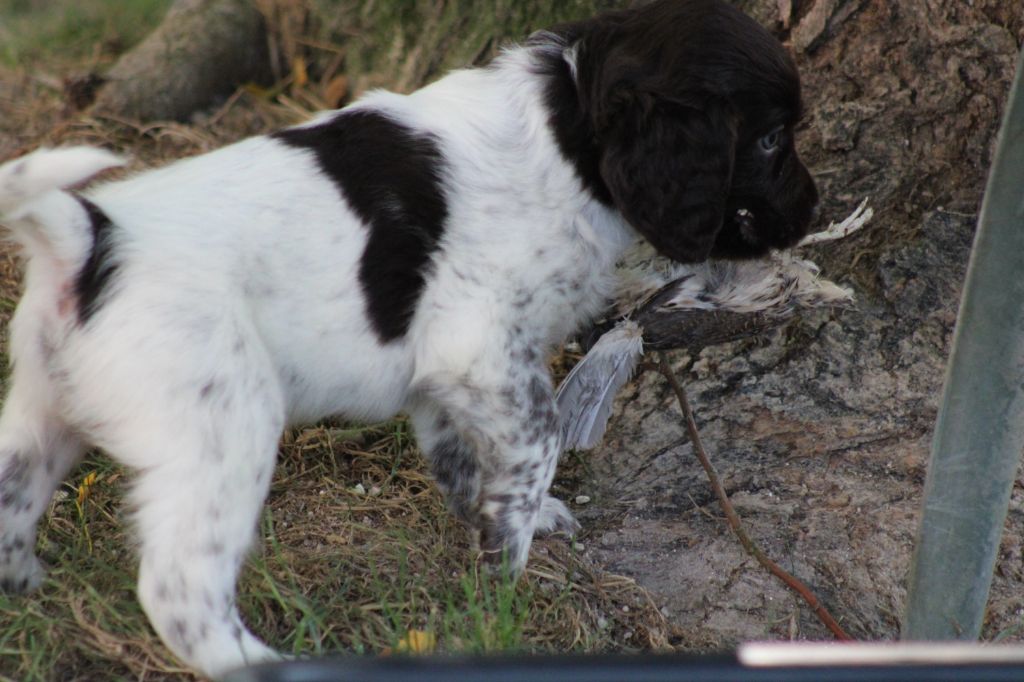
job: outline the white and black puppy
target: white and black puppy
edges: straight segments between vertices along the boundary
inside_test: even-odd
[[[615,262],[639,232],[663,254],[680,261],[756,256],[794,244],[807,232],[817,200],[814,184],[795,153],[793,135],[801,111],[798,75],[791,60],[773,36],[724,1],[666,0],[541,32],[484,68],[456,72],[408,96],[378,91],[311,122],[81,193],[60,190],[119,162],[105,151],[83,148],[40,151],[0,167],[0,215],[26,253],[25,291],[11,326],[12,383],[0,421],[0,581],[6,590],[26,590],[40,582],[34,528],[57,485],[89,446],[98,446],[137,473],[131,499],[140,540],[139,598],[160,638],[188,665],[210,676],[275,655],[243,626],[235,606],[235,584],[268,489],[283,427],[332,415],[375,421],[405,410],[455,515],[480,532],[482,550],[522,571],[533,534],[576,527],[567,507],[547,494],[561,449],[546,351],[606,306]]]

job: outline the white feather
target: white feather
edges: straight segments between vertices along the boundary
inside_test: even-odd
[[[831,222],[825,230],[810,234],[803,238],[796,248],[843,238],[863,227],[873,216],[873,209],[867,206],[868,198],[865,198],[857,208],[845,219],[839,223]]]

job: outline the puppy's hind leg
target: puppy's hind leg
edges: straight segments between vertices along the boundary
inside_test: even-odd
[[[138,595],[149,620],[166,645],[187,665],[215,678],[235,668],[273,659],[278,656],[245,628],[236,605],[236,580],[255,535],[262,505],[268,492],[285,414],[279,380],[254,330],[228,334],[223,342],[207,341],[202,348],[164,341],[161,348],[117,361],[110,369],[122,387],[132,378],[147,389],[131,393],[135,400],[132,420],[107,419],[102,444],[112,455],[141,472],[132,493],[140,554]]]
[[[0,415],[0,591],[21,592],[37,587],[44,573],[34,553],[37,524],[58,486],[84,452],[84,444],[67,427],[58,414],[57,398],[58,390],[49,361],[51,351],[39,323],[37,300],[29,287],[11,323],[11,355],[13,367],[10,389]]]
[[[45,377],[27,371],[27,365],[19,365],[14,374],[14,382],[0,417],[0,590],[7,592],[22,592],[37,587],[43,576],[43,570],[34,552],[38,520],[44,512],[58,485],[85,451],[80,441],[68,431],[58,419],[49,414],[50,405],[40,404],[40,389],[45,388]]]

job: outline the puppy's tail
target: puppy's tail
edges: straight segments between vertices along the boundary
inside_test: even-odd
[[[30,257],[42,252],[66,261],[77,261],[82,257],[83,249],[91,248],[91,236],[83,227],[89,222],[85,206],[61,189],[86,181],[100,171],[125,164],[122,158],[102,149],[80,146],[60,149],[40,149],[28,155],[0,165],[0,223],[10,228],[14,238],[28,250]]]

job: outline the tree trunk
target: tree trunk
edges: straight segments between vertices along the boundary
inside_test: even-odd
[[[140,44],[122,56],[105,76],[106,83],[99,91],[93,110],[96,115],[107,115],[136,120],[185,119],[196,110],[211,105],[218,97],[227,95],[240,84],[251,81],[266,82],[272,77],[264,17],[251,0],[176,0],[161,25]]]

